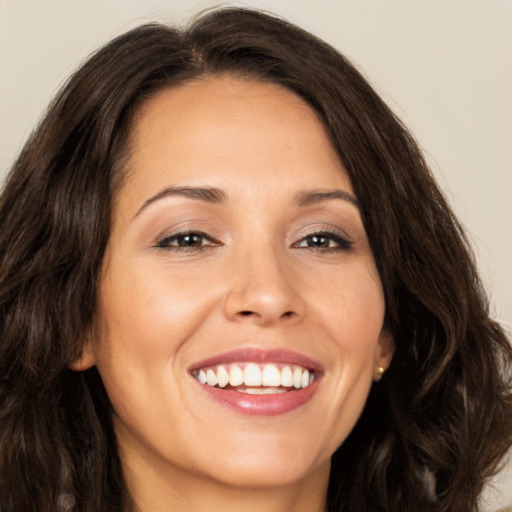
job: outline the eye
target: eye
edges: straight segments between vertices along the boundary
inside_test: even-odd
[[[196,231],[186,231],[184,232],[174,233],[158,241],[155,248],[174,250],[195,251],[204,249],[206,247],[212,247],[220,245],[220,243],[204,232]]]
[[[320,232],[316,233],[313,233],[303,238],[294,244],[294,248],[303,248],[316,250],[325,252],[338,251],[347,251],[351,250],[353,246],[353,242],[346,238],[336,233],[326,232]]]

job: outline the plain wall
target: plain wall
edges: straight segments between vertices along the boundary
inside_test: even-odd
[[[251,0],[243,4],[268,10],[281,15],[322,37],[354,61],[394,110],[415,134],[450,201],[466,227],[474,245],[481,271],[491,296],[495,316],[511,331],[512,321],[512,128],[512,2],[508,0]],[[88,54],[115,35],[146,21],[181,22],[202,9],[221,2],[188,0],[0,0],[0,181],[8,170],[20,148],[57,88]],[[512,504],[512,472],[510,468],[497,481],[499,492],[488,491],[485,511]]]

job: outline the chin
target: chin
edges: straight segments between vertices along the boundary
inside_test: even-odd
[[[280,444],[276,442],[268,442],[265,447],[258,443],[236,450],[229,450],[229,454],[222,457],[211,458],[217,462],[208,468],[208,472],[217,480],[232,487],[249,488],[255,489],[262,488],[283,488],[300,482],[316,472],[330,472],[330,455],[327,453],[321,456],[313,449],[309,451],[306,447],[313,448],[312,443],[306,442],[290,445],[283,439]],[[301,450],[302,445],[305,449]]]
[[[283,488],[297,484],[309,477],[316,472],[329,472],[330,468],[330,460],[324,462],[316,466],[312,465],[305,467],[301,464],[297,464],[293,459],[286,461],[268,458],[270,459],[265,461],[247,462],[241,465],[239,460],[229,468],[223,468],[220,474],[215,475],[215,479],[232,488],[249,489],[255,490],[260,489]]]

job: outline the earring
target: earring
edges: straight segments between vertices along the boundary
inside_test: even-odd
[[[385,372],[385,368],[383,367],[377,367],[375,371],[374,381],[378,382],[379,381],[380,381],[382,377]]]

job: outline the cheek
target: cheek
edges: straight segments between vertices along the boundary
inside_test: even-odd
[[[385,305],[382,287],[374,265],[370,262],[355,268],[345,269],[324,280],[323,286],[318,287],[316,295],[311,301],[321,321],[328,328],[332,339],[352,353],[363,353],[367,350],[373,350],[377,343],[383,324]]]
[[[151,268],[133,265],[134,270],[124,276],[117,270],[112,271],[101,290],[101,305],[102,317],[109,330],[109,338],[115,335],[116,341],[110,340],[111,344],[119,345],[119,350],[139,351],[143,354],[149,354],[153,350],[168,350],[193,331],[209,309],[210,300],[204,287],[204,277],[191,276],[186,273],[167,272],[159,268]]]
[[[199,276],[184,272],[179,273],[157,266],[139,264],[131,265],[130,272],[125,272],[121,265],[112,265],[102,284],[100,295],[99,334],[94,344],[96,364],[114,408],[119,412],[130,406],[130,400],[136,403],[148,390],[176,388],[173,383],[186,355],[187,342],[207,320],[216,302],[214,287],[205,288],[206,276]]]

